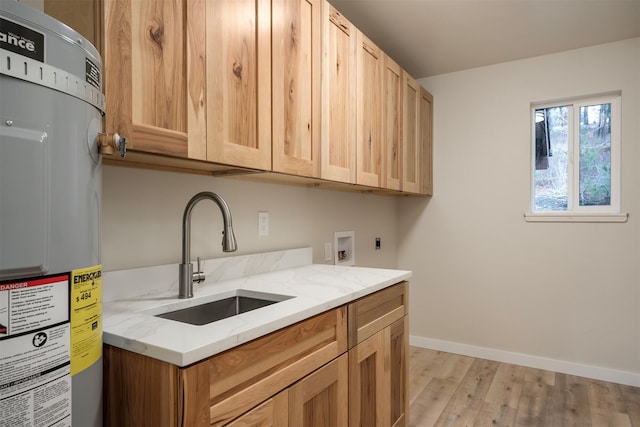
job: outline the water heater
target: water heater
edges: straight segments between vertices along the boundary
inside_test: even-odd
[[[95,137],[101,132],[104,107],[101,58],[95,48],[74,30],[36,10],[15,1],[1,0],[0,5],[0,421],[7,426],[96,426],[102,425],[102,323],[100,227],[101,195],[101,163]]]

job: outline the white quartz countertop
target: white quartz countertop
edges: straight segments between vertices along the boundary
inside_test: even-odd
[[[236,346],[410,278],[411,271],[312,264],[310,248],[205,261],[203,269],[208,277],[204,284],[194,285],[194,299],[177,299],[177,265],[105,273],[103,280],[103,342],[108,344],[180,366],[186,366]],[[245,291],[286,295],[292,298],[255,310],[205,325],[198,326],[157,317],[154,315],[234,295],[238,289]],[[168,286],[150,286],[146,281],[159,282],[163,276],[171,276],[164,279]],[[141,293],[137,295],[133,289],[139,289]]]

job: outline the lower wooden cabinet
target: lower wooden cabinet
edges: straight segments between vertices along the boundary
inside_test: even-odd
[[[286,427],[291,426],[320,427],[346,427],[348,423],[348,354],[343,355],[314,372],[308,375],[290,387],[229,423],[226,427]]]
[[[407,314],[408,284],[404,282],[349,304],[349,329],[351,347],[349,351],[349,410],[350,426],[391,427],[407,426],[408,420],[407,376],[408,372],[408,318]]]
[[[222,426],[265,401],[321,367],[335,359],[346,351],[346,311],[344,307],[329,311],[247,343],[198,363],[182,370],[186,385],[184,390],[185,412],[185,426],[204,425]]]
[[[389,332],[388,328],[373,335],[349,351],[349,360],[350,426],[389,426],[384,422],[390,419],[389,396],[390,370],[388,346],[389,338]]]
[[[409,398],[408,394],[409,386],[409,319],[406,315],[403,319],[393,323],[390,327],[390,361],[391,379],[390,383],[391,397],[391,420],[394,427],[408,425],[409,419]]]
[[[276,395],[257,407],[242,415],[238,418],[227,425],[229,427],[285,427],[289,426],[289,391],[285,390]]]
[[[408,319],[407,314],[407,283],[403,282],[349,304],[323,313],[184,368],[107,345],[104,350],[105,426],[187,426],[280,427],[405,426],[408,419],[407,390]]]
[[[289,426],[318,427],[346,427],[348,423],[348,358],[346,353],[342,356],[301,380],[289,389]]]

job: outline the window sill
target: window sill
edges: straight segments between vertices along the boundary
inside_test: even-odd
[[[537,212],[535,213],[525,213],[524,217],[527,222],[597,222],[620,223],[627,222],[629,214],[627,213],[578,213],[556,212]]]

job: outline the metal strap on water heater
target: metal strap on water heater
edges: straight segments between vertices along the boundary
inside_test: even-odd
[[[84,79],[52,66],[0,48],[0,73],[12,77],[53,89],[75,97],[87,102],[105,113],[105,98],[101,91],[85,81]]]

